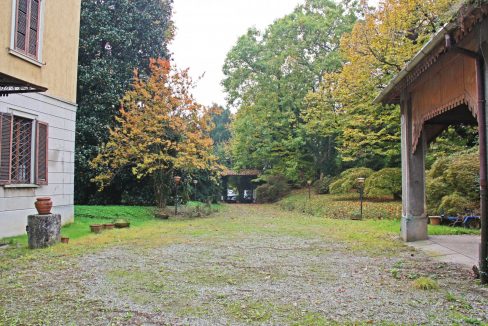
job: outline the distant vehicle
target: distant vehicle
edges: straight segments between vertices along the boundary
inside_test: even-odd
[[[228,189],[227,192],[227,196],[225,201],[228,203],[237,203],[238,195],[232,189]]]
[[[248,203],[252,203],[253,201],[253,194],[252,190],[247,190],[249,189],[245,190],[244,189],[243,202]]]

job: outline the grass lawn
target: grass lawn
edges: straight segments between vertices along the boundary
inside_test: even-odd
[[[445,324],[488,323],[488,301],[483,288],[467,276],[466,271],[457,266],[434,262],[426,256],[407,247],[401,242],[392,221],[358,221],[331,219],[281,209],[278,205],[222,205],[222,209],[211,217],[153,220],[150,208],[130,207],[76,207],[77,222],[63,229],[63,234],[73,237],[68,245],[59,244],[43,250],[28,250],[21,243],[0,250],[0,325],[97,325],[182,324],[186,325],[251,324],[301,325],[378,324]],[[114,218],[128,218],[133,224],[130,229],[110,230],[97,234],[88,234],[88,225],[93,222],[103,222]],[[435,285],[426,290],[414,283],[417,279]]]
[[[124,219],[130,222],[131,227],[139,227],[150,224],[155,222],[154,215],[155,207],[127,206],[93,206],[75,205],[75,219],[73,223],[63,226],[61,233],[62,236],[69,237],[71,241],[91,234],[89,225],[94,224],[100,224],[109,223],[118,219]],[[27,235],[20,236],[2,239],[0,241],[4,243],[17,243],[23,246],[27,245]],[[188,202],[182,209],[193,209],[202,204],[198,202]],[[213,210],[218,210],[221,205],[212,205]]]
[[[294,192],[279,202],[278,204],[283,210],[295,211],[314,216],[335,219],[350,219],[354,214],[359,212],[359,200],[357,194],[339,195],[320,195],[312,194],[310,201],[308,198],[308,192],[302,190]],[[379,230],[398,234],[400,230],[401,202],[390,200],[370,200],[366,199],[363,203],[363,213],[364,219],[361,223],[369,225]],[[428,227],[429,235],[449,235],[472,234],[480,234],[479,230],[468,229],[461,227],[438,226],[430,225]]]

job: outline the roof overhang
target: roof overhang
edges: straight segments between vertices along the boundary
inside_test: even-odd
[[[7,75],[3,73],[0,73],[0,96],[7,96],[10,94],[26,93],[35,92],[43,92],[47,91],[47,88],[27,82],[11,76]]]
[[[260,175],[261,173],[262,172],[256,169],[243,169],[239,171],[237,171],[226,169],[228,170],[224,170],[221,175],[224,177],[235,176],[240,176],[238,177],[247,176],[254,176],[256,177]]]
[[[398,103],[399,99],[393,93],[397,87],[417,66],[420,63],[435,49],[441,44],[445,41],[445,36],[451,32],[455,28],[456,24],[450,23],[443,26],[422,48],[407,64],[405,68],[398,73],[392,80],[373,101],[375,104],[382,103],[389,104],[393,104]]]
[[[440,52],[445,52],[446,48],[446,35],[452,36],[451,34],[464,29],[461,26],[460,20],[455,18],[459,15],[468,15],[476,9],[481,9],[486,11],[486,3],[484,2],[480,7],[472,6],[465,12],[461,13],[463,6],[466,6],[467,1],[461,1],[456,7],[456,13],[453,17],[450,22],[446,24],[435,34],[431,38],[422,48],[407,64],[390,82],[372,102],[376,104],[382,103],[385,104],[399,104],[399,90],[402,84],[418,67],[437,51],[439,53],[439,48],[443,49]]]

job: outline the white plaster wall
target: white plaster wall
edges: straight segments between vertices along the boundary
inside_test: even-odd
[[[65,102],[43,94],[34,93],[11,95],[7,97],[0,97],[0,112],[12,112],[12,110],[21,111],[27,114],[35,116],[40,121],[49,123],[48,158],[48,178],[49,184],[35,188],[8,188],[0,185],[0,238],[18,235],[25,233],[25,227],[27,223],[27,215],[36,213],[34,206],[35,198],[41,196],[51,196],[53,203],[52,212],[61,214],[63,225],[74,220],[74,213],[73,197],[74,191],[74,165],[75,133],[76,104]]]

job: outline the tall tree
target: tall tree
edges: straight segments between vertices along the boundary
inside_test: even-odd
[[[397,74],[430,37],[450,16],[450,9],[455,0],[383,0],[377,9],[363,6],[362,17],[355,25],[352,31],[344,36],[341,43],[341,52],[345,62],[341,71],[328,77],[334,80],[334,87],[331,91],[334,101],[347,118],[342,120],[339,150],[344,160],[378,169],[385,166],[398,166],[400,159],[400,119],[399,108],[395,106],[386,107],[372,104],[373,100],[393,76]]]
[[[272,24],[263,33],[255,29],[250,29],[245,35],[241,36],[232,50],[228,53],[224,68],[225,77],[223,84],[228,96],[228,103],[238,109],[233,127],[233,135],[232,148],[236,167],[254,167],[281,173],[296,181],[304,178],[304,174],[311,173],[313,168],[308,157],[308,151],[313,147],[308,141],[303,130],[302,112],[304,108],[304,98],[309,91],[317,88],[321,81],[324,73],[337,70],[341,64],[338,50],[342,33],[350,31],[355,18],[354,7],[348,4],[338,4],[329,0],[309,0],[299,6],[290,14]]]
[[[101,171],[94,179],[103,187],[110,183],[117,174],[127,168],[138,178],[150,177],[153,183],[155,197],[158,207],[165,207],[171,188],[173,175],[204,170],[217,170],[216,158],[212,153],[212,140],[209,135],[213,126],[211,111],[196,103],[191,93],[192,83],[187,71],[176,71],[167,60],[159,59],[150,62],[150,75],[146,82],[136,75],[131,90],[127,92],[122,100],[122,107],[117,118],[118,125],[110,131],[109,140],[92,163],[93,167]]]
[[[113,126],[119,107],[119,101],[130,86],[134,68],[138,69],[141,76],[148,75],[149,58],[154,57],[169,58],[167,46],[173,35],[172,12],[172,0],[83,0],[81,11],[78,87],[78,107],[76,132],[75,177],[75,202],[86,202],[96,194],[96,185],[89,182],[96,172],[89,165],[90,160],[97,155],[99,146],[108,140],[108,127]],[[133,179],[127,178],[118,183],[134,183]]]

